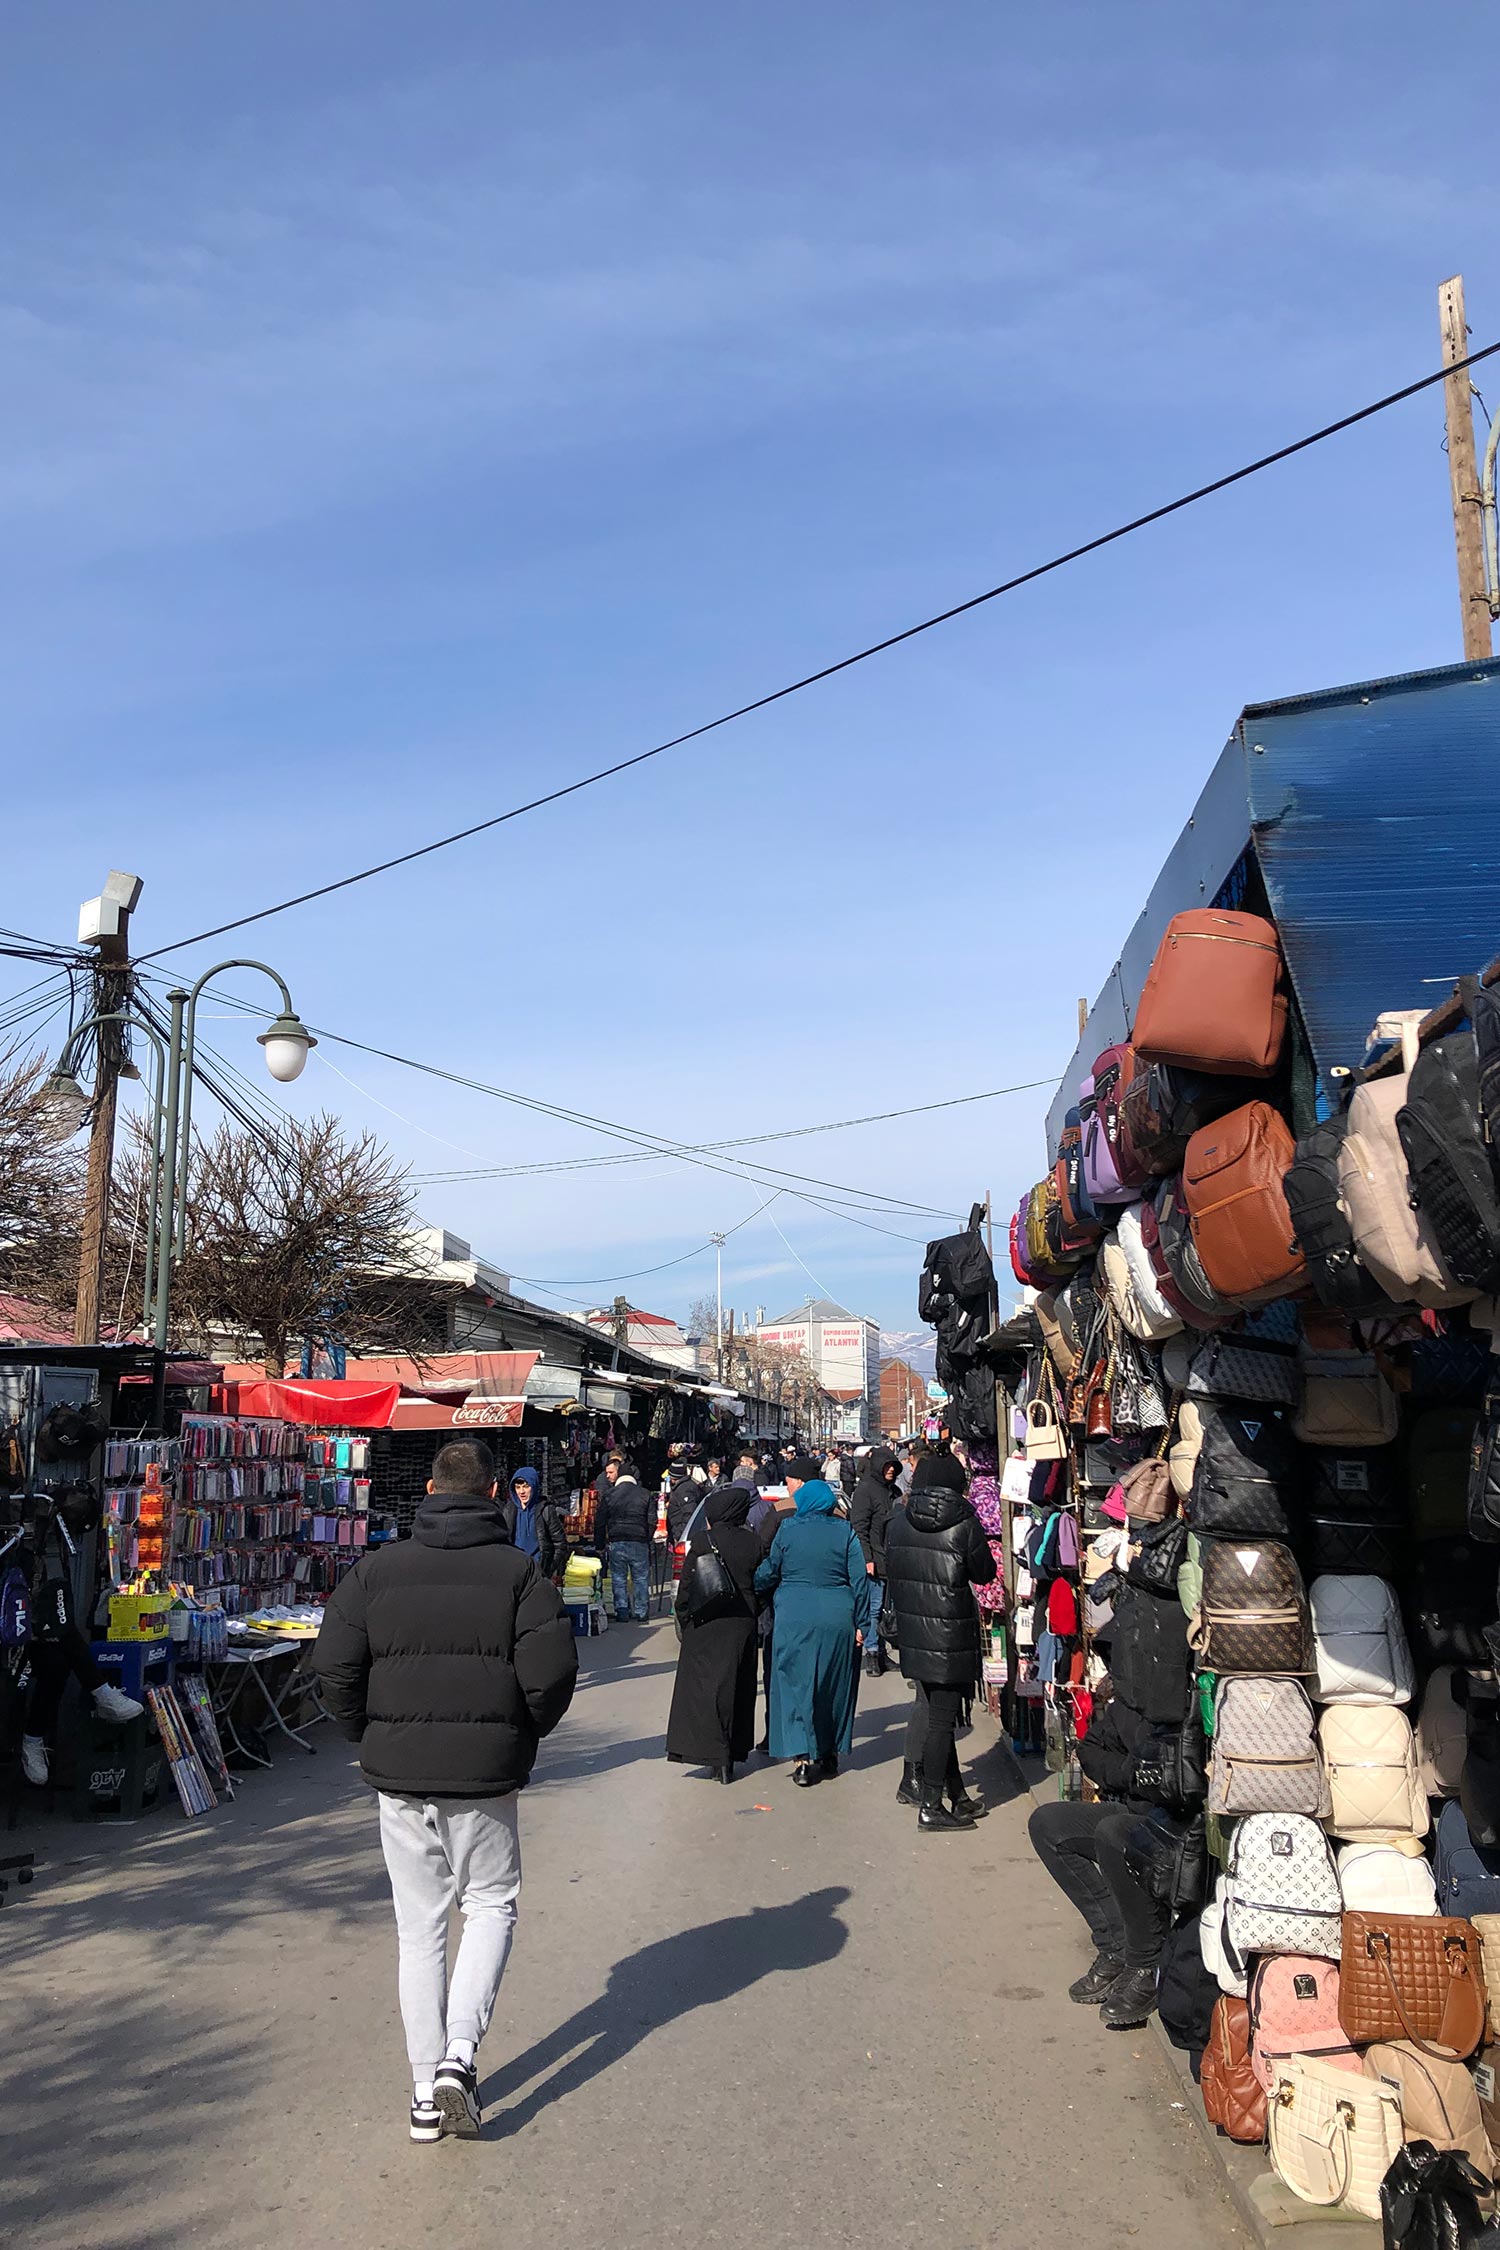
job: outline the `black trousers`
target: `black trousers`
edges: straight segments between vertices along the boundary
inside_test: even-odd
[[[74,1677],[87,1694],[104,1683],[106,1675],[93,1656],[90,1646],[75,1623],[70,1622],[50,1637],[33,1643],[29,1653],[32,1676],[32,1686],[25,1730],[29,1735],[48,1737],[52,1734],[68,1678]]]
[[[1098,1951],[1135,1969],[1155,1966],[1169,1926],[1169,1909],[1153,1900],[1126,1870],[1123,1844],[1136,1816],[1116,1804],[1058,1802],[1042,1805],[1030,1816],[1029,1833],[1034,1847],[1048,1873],[1083,1915]]]
[[[917,1681],[914,1704],[907,1731],[905,1754],[906,1762],[921,1769],[924,1790],[962,1790],[962,1777],[954,1739],[965,1693],[962,1687],[931,1686]]]

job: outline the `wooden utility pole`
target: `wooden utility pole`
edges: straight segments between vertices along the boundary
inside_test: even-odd
[[[94,1091],[75,1311],[75,1342],[95,1345],[99,1338],[119,1078],[126,1051],[123,1024],[105,1021],[96,1027]],[[101,895],[80,909],[79,942],[95,948],[90,1015],[110,1015],[123,1008],[129,993],[128,953],[130,916],[142,889],[139,877],[112,870]]]
[[[1471,380],[1467,369],[1447,379],[1444,386],[1450,483],[1461,607],[1464,655],[1467,660],[1488,660],[1493,653],[1491,620],[1484,573],[1482,517],[1474,435]],[[1440,329],[1445,366],[1452,366],[1466,357],[1469,350],[1462,275],[1444,280],[1439,289]]]

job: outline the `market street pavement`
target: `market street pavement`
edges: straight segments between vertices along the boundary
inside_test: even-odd
[[[245,1781],[238,1802],[189,1825],[171,1811],[127,1832],[50,1825],[38,1834],[51,1864],[0,1913],[0,1982],[5,2014],[3,2234],[31,2250],[255,2250],[305,2243],[317,2250],[561,2250],[561,2246],[836,2246],[1151,2243],[1151,2250],[1207,2250],[1243,2238],[1151,2034],[1108,2034],[1064,1992],[1089,1955],[1079,1923],[1030,1855],[1021,1795],[987,1719],[964,1747],[988,1790],[1013,1793],[975,1836],[923,1838],[893,1799],[909,1696],[898,1678],[863,1683],[855,1755],[839,1781],[805,1793],[760,1761],[728,1790],[664,1761],[674,1652],[671,1625],[618,1628],[586,1649],[578,1695],[523,1801],[525,1880],[517,1944],[480,2066],[488,2115],[483,2143],[411,2144],[389,1904],[371,1800],[344,1745],[322,1727],[315,1760],[281,1745],[276,1770]]]

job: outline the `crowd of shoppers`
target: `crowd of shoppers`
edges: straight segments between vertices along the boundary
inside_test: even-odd
[[[557,1588],[569,1561],[566,1521],[530,1467],[517,1468],[503,1494],[488,1447],[465,1439],[440,1450],[410,1538],[369,1553],[329,1599],[313,1660],[329,1717],[355,1742],[376,1801],[398,1932],[398,1988],[412,2074],[411,2135],[418,2140],[477,2135],[482,2121],[475,2058],[492,2016],[516,1921],[521,1875],[517,1804],[543,1739],[569,1708],[577,1671],[576,1642]],[[981,1626],[972,1588],[994,1578],[994,1556],[966,1497],[965,1469],[946,1451],[903,1456],[880,1446],[816,1459],[785,1447],[775,1462],[748,1448],[731,1461],[673,1458],[666,1512],[669,1535],[686,1550],[674,1604],[680,1644],[667,1733],[667,1756],[729,1782],[754,1749],[792,1764],[792,1782],[804,1790],[836,1777],[852,1746],[860,1670],[881,1671],[887,1639],[915,1696],[897,1802],[917,1808],[920,1833],[968,1831],[986,1808],[964,1788],[955,1739],[980,1680]],[[1038,1842],[1049,1867],[1090,1919],[1101,1956],[1089,1979],[1129,1966],[1148,1936],[1112,1905],[1113,1825],[1097,1808],[1056,1807],[1060,1820]],[[592,1538],[606,1560],[616,1619],[648,1619],[657,1506],[622,1453],[611,1454],[602,1473]],[[464,1928],[450,1979],[447,1964],[448,1919],[457,1906]],[[767,1697],[767,1731],[754,1742],[760,1686]]]

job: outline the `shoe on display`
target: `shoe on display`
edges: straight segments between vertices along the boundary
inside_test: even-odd
[[[1099,1952],[1089,1969],[1069,1987],[1068,1994],[1071,2001],[1083,2005],[1099,2005],[1107,1998],[1124,1973],[1124,1965],[1121,1959]]]
[[[434,2101],[442,2115],[446,2130],[459,2137],[479,2138],[483,2114],[478,2098],[476,2073],[473,2066],[453,2058],[446,2058],[439,2067],[434,2079]]]
[[[49,1753],[45,1743],[40,1737],[24,1736],[22,1740],[21,1753],[22,1772],[26,1781],[36,1786],[44,1786],[48,1782],[50,1766]]]
[[[142,1715],[145,1707],[142,1703],[126,1695],[112,1684],[106,1683],[93,1690],[92,1700],[97,1715],[111,1724],[122,1725]]]
[[[1100,2008],[1100,2020],[1105,2028],[1125,2030],[1143,2027],[1157,2007],[1157,1973],[1154,1967],[1126,1969]]]
[[[418,2101],[414,2099],[410,2111],[410,2138],[415,2141],[436,2141],[442,2137],[445,2121],[443,2112],[434,2100]]]
[[[802,1788],[814,1787],[824,1779],[823,1765],[803,1758],[794,1769],[792,1778],[795,1785]]]
[[[896,1800],[899,1805],[916,1808],[921,1805],[921,1778],[919,1766],[909,1761],[904,1761],[901,1780],[896,1795]]]

